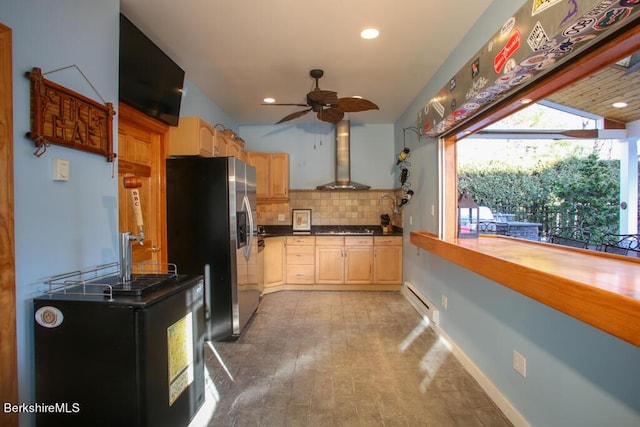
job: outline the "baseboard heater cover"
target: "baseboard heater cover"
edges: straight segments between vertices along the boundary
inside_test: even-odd
[[[404,282],[405,296],[418,312],[427,316],[431,322],[436,325],[439,323],[439,311],[433,303],[427,298],[410,282]]]

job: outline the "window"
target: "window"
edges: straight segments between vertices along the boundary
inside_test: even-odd
[[[509,97],[485,113],[469,121],[441,140],[443,207],[444,216],[440,236],[449,239],[455,237],[457,220],[456,216],[457,188],[457,161],[456,142],[471,133],[476,132],[509,115],[526,107],[520,100],[527,99],[537,101],[548,97],[573,83],[589,76],[606,66],[613,64],[640,51],[640,26],[635,26],[612,39],[605,41],[592,50],[576,60],[571,61],[523,90]]]

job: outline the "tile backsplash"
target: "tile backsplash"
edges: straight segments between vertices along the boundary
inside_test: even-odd
[[[367,225],[380,224],[380,215],[386,213],[391,216],[393,225],[402,227],[402,213],[393,215],[393,196],[399,201],[402,193],[400,189],[391,190],[290,190],[288,203],[258,203],[258,223],[265,225],[290,225],[292,220],[291,215],[293,209],[312,209],[312,225]],[[386,194],[392,197],[382,197]],[[279,216],[285,219],[279,221]]]

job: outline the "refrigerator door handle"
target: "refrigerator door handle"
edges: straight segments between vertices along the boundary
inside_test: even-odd
[[[252,246],[254,238],[254,231],[253,214],[251,205],[249,200],[246,194],[243,200],[244,209],[247,213],[248,225],[248,234],[249,236],[247,244],[243,250],[245,258],[249,261]]]
[[[205,264],[204,267],[204,307],[205,319],[209,320],[211,316],[210,308],[211,304],[211,274],[210,270],[211,266],[210,264]],[[209,325],[208,321],[206,325]]]

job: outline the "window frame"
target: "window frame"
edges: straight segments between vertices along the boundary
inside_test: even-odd
[[[640,26],[637,22],[633,22],[590,48],[579,57],[571,60],[519,91],[509,96],[484,112],[464,123],[441,137],[438,141],[441,158],[440,165],[442,169],[440,174],[441,188],[440,198],[442,202],[439,237],[447,240],[456,238],[458,221],[456,208],[458,191],[457,180],[457,154],[456,149],[457,141],[494,123],[530,105],[521,103],[520,100],[527,99],[537,102],[604,67],[612,64],[640,50]]]

